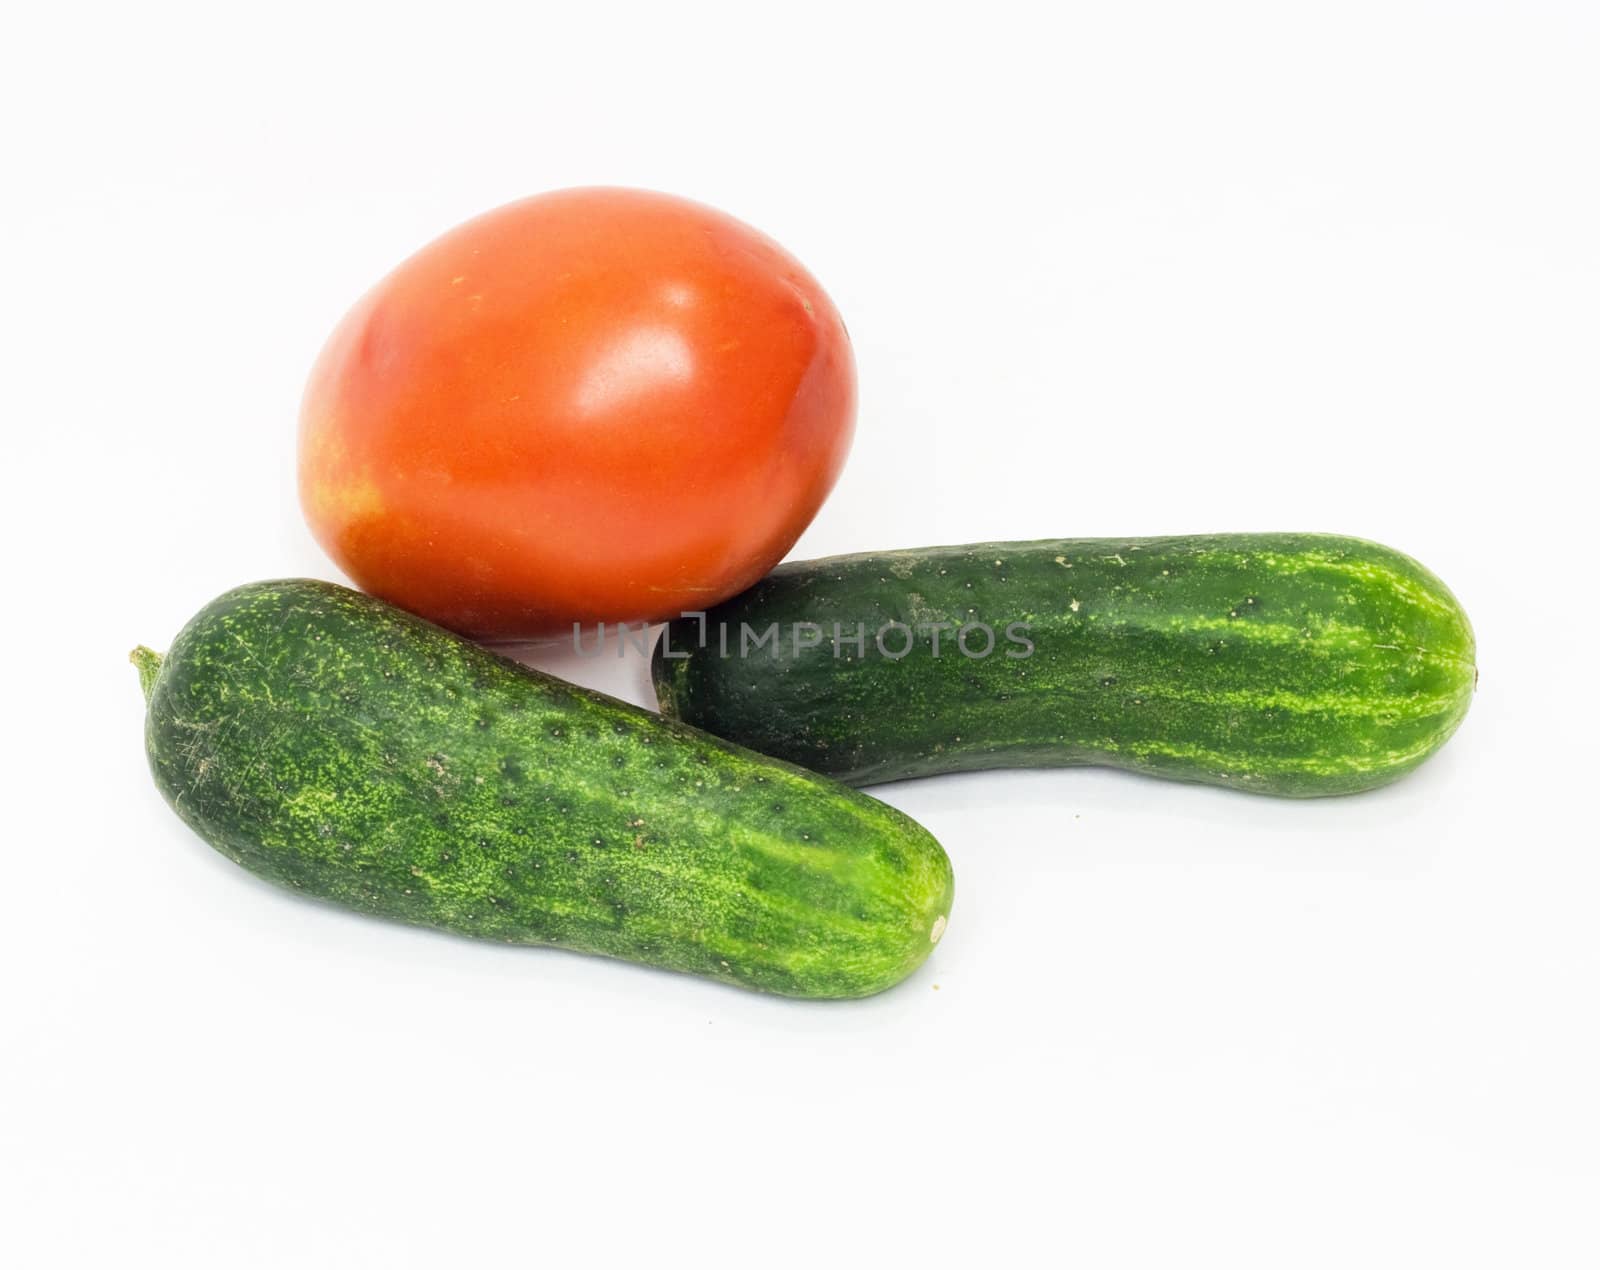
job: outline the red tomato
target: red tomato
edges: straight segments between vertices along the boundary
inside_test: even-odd
[[[855,373],[848,337],[837,311],[812,276],[776,243],[719,211],[656,192],[598,188],[557,191],[494,210],[444,235],[407,260],[356,305],[332,335],[311,375],[301,415],[300,491],[311,529],[335,561],[364,589],[442,624],[486,638],[528,638],[592,622],[663,618],[707,607],[753,584],[784,556],[819,509],[842,468],[854,427]]]

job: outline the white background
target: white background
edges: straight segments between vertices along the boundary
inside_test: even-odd
[[[1577,1267],[1600,1261],[1600,862],[1592,801],[1596,558],[1592,437],[1600,412],[1600,9],[1591,3],[764,5],[33,5],[8,17],[0,74],[7,600],[0,1253],[11,1266],[810,1265]],[[542,188],[601,182],[664,188],[716,204],[779,238],[821,278],[850,323],[862,381],[860,432],[846,475],[796,555],[998,538],[1292,528],[1362,534],[1413,553],[1450,583],[1477,624],[1483,683],[1459,736],[1417,775],[1372,796],[1294,804],[1089,770],[967,775],[880,788],[945,842],[959,879],[950,933],[922,972],[862,1004],[804,1005],[570,954],[491,947],[361,919],[281,895],[210,851],[165,808],[146,772],[132,644],[162,645],[214,593],[260,576],[336,575],[304,530],[292,492],[296,401],[309,363],[343,308],[406,253],[470,214]],[[647,700],[639,663],[566,666],[636,701]]]

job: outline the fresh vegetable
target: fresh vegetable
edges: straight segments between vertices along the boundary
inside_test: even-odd
[[[1476,680],[1474,637],[1460,605],[1440,581],[1414,560],[1371,542],[1325,535],[1244,534],[1218,536],[996,543],[842,557],[788,565],[706,616],[671,623],[656,649],[652,668],[662,711],[756,749],[859,784],[976,768],[1098,764],[1283,796],[1338,794],[1378,787],[1416,766],[1446,742],[1466,712]]]
[[[663,618],[725,598],[754,583],[787,553],[834,485],[850,444],[855,412],[855,371],[845,325],[815,279],[776,243],[729,216],[679,198],[626,189],[573,189],[516,202],[459,226],[403,263],[357,304],[332,335],[310,379],[301,413],[300,490],[311,529],[330,555],[362,588],[463,633],[506,640],[572,630],[572,623]]]
[[[950,865],[935,839],[902,813],[828,779],[767,759],[644,711],[525,668],[367,596],[323,582],[292,580],[242,586],[207,605],[183,630],[164,659],[143,648],[134,653],[148,698],[147,749],[157,785],[183,819],[223,854],[267,879],[362,912],[516,944],[549,944],[707,976],[747,987],[802,997],[856,997],[886,989],[920,965],[944,930],[953,892]]]

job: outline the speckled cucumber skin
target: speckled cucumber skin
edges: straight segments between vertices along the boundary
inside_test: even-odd
[[[858,785],[972,768],[1097,764],[1282,796],[1336,795],[1379,787],[1415,767],[1441,746],[1465,716],[1476,680],[1474,639],[1465,613],[1445,586],[1412,558],[1374,543],[1329,534],[1241,534],[1158,538],[990,543],[849,556],[786,565],[708,614],[703,648],[698,619],[674,621],[654,650],[653,675],[663,712],[748,746]],[[891,619],[912,626],[985,622],[996,631],[995,652],[980,660],[962,656],[948,630],[935,657],[932,630],[920,630],[912,652],[894,660],[878,649],[872,635]],[[809,621],[823,628],[821,644],[796,650],[795,626]],[[1005,638],[1012,622],[1025,622],[1032,655]],[[775,621],[780,627],[777,656],[753,644]],[[864,654],[834,633],[868,632]],[[907,636],[891,630],[886,647],[899,654]],[[968,646],[980,652],[986,640],[974,627]],[[721,656],[721,631],[726,629],[730,656]]]
[[[857,998],[891,987],[923,962],[944,928],[953,893],[950,863],[931,834],[896,810],[821,776],[766,758],[621,702],[532,671],[365,595],[321,581],[289,580],[242,586],[209,604],[185,627],[164,659],[136,651],[149,702],[145,740],[157,785],[181,817],[218,851],[266,879],[364,913],[515,944],[553,945],[688,972],[759,990],[807,998]]]

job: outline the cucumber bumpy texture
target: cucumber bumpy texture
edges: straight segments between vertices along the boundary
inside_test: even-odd
[[[142,648],[133,653],[148,699],[146,746],[156,783],[180,816],[218,851],[266,879],[357,911],[513,944],[551,945],[689,972],[763,991],[813,998],[859,997],[888,988],[920,965],[944,930],[953,894],[950,864],[935,838],[903,813],[837,783],[519,665],[370,597],[326,582],[290,580],[243,586],[210,603],[186,626],[164,658]]]

